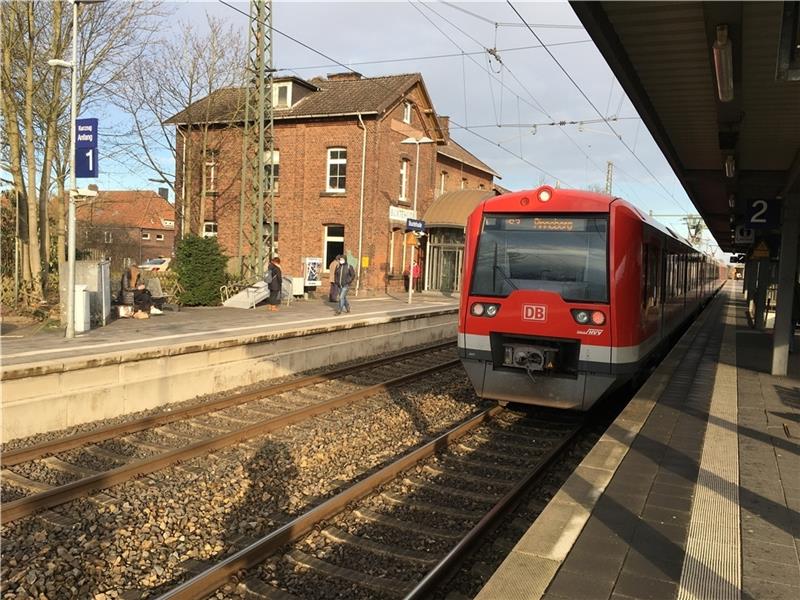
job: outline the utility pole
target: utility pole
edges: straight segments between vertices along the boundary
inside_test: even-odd
[[[241,262],[241,273],[262,278],[264,271],[264,236],[265,200],[270,229],[270,259],[274,254],[274,187],[273,183],[274,125],[272,94],[273,75],[272,0],[250,0],[250,22],[248,51],[246,67],[247,85],[245,97],[240,198],[239,238],[238,249]],[[249,243],[250,249],[246,259],[244,255],[244,240]],[[245,222],[245,214],[249,210],[251,217],[250,227]]]
[[[607,172],[606,177],[605,190],[606,194],[611,195],[612,193],[613,169],[614,166],[612,161],[607,161]]]

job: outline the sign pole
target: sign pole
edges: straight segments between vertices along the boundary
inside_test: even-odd
[[[77,38],[78,16],[78,3],[73,1],[72,46],[71,91],[71,120],[70,143],[70,187],[68,201],[68,254],[67,258],[68,266],[67,295],[67,315],[66,338],[75,338],[75,271],[76,249],[76,199],[74,195],[77,191],[76,172],[76,129],[77,107]]]

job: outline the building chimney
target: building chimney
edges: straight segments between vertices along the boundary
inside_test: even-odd
[[[446,143],[449,143],[449,116],[437,115],[437,118],[440,129],[441,127],[443,137]]]
[[[363,78],[362,74],[355,72],[349,72],[331,73],[327,74],[327,79],[330,81],[340,81],[355,80],[359,80]]]
[[[159,187],[158,190],[158,195],[164,199],[164,200],[169,201],[169,189],[164,187]]]

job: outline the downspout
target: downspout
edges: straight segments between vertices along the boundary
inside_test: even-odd
[[[186,234],[185,226],[186,222],[185,217],[186,202],[185,193],[186,167],[186,159],[185,155],[186,151],[186,134],[181,131],[180,126],[176,129],[183,139],[182,160],[181,191],[181,239],[185,238]]]
[[[359,222],[359,228],[357,278],[355,295],[358,296],[361,282],[362,256],[363,231],[364,209],[365,174],[366,156],[367,130],[362,118],[361,113],[358,113],[359,127],[363,129],[362,145],[361,168],[360,197]]]

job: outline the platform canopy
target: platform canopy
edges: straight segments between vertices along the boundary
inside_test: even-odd
[[[620,82],[723,251],[735,251],[732,241],[733,223],[743,223],[747,209],[758,199],[785,198],[788,194],[800,192],[800,54],[800,2],[570,2],[574,10]],[[725,47],[719,69],[715,64],[714,44]],[[729,80],[723,63],[729,53],[731,70]]]
[[[467,218],[478,205],[485,200],[496,195],[492,190],[459,190],[445,193],[434,200],[432,204],[425,213],[423,219],[428,227],[449,227],[462,228],[466,226]]]

